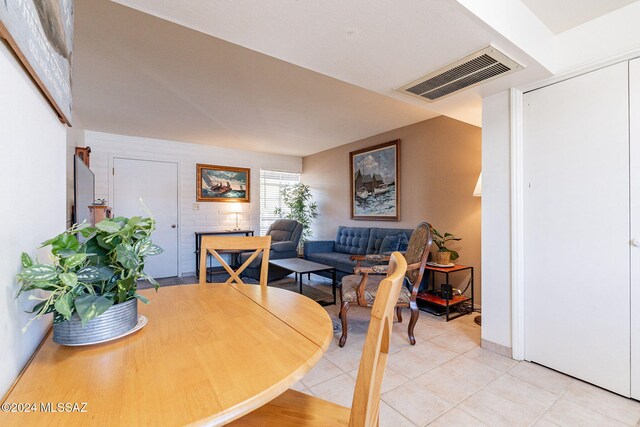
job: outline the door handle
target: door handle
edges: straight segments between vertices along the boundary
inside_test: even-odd
[[[173,229],[177,228],[176,227],[176,224],[172,224],[171,227]]]
[[[638,239],[632,239],[631,242],[632,245],[636,247],[640,247],[640,240]]]

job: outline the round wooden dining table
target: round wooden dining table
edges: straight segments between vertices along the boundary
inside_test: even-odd
[[[257,285],[195,284],[140,291],[150,300],[150,304],[139,304],[140,313],[148,317],[148,325],[131,335],[108,343],[82,347],[66,347],[57,344],[48,336],[4,399],[0,419],[1,426],[24,425],[151,425],[222,425],[256,409],[279,395],[302,378],[320,359],[330,344],[333,334],[332,323],[326,311],[312,300],[293,292],[271,287],[262,288]],[[29,409],[6,413],[7,404],[36,404]]]

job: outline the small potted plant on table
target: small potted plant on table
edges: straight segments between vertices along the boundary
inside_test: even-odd
[[[35,315],[23,330],[33,321],[49,313],[53,313],[53,341],[67,345],[77,345],[108,340],[132,329],[138,322],[137,301],[149,302],[136,292],[138,279],[147,279],[158,289],[158,283],[144,272],[145,257],[160,254],[162,249],[151,242],[151,235],[155,229],[155,219],[135,217],[129,218],[120,217],[101,221],[94,228],[86,224],[76,225],[57,236],[42,243],[42,247],[51,246],[53,264],[35,263],[27,253],[22,253],[22,270],[17,277],[21,287],[18,294],[34,290],[42,290],[50,292],[45,298],[30,295],[29,299],[41,301],[31,309]],[[82,242],[78,240],[77,234],[82,236]]]
[[[438,246],[438,250],[435,254],[435,263],[442,265],[448,265],[460,257],[457,251],[450,249],[446,247],[448,241],[458,241],[463,240],[450,233],[444,233],[444,236],[435,229],[432,228],[434,237],[433,238],[434,243]]]

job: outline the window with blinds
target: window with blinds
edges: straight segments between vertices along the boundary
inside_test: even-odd
[[[260,235],[265,235],[269,227],[279,217],[273,213],[276,208],[281,207],[285,213],[287,209],[282,200],[281,191],[285,186],[296,184],[300,182],[300,174],[296,173],[264,170],[261,170],[260,175]]]

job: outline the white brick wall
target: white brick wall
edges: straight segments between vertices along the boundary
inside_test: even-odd
[[[151,160],[177,161],[179,169],[179,259],[179,275],[191,275],[195,273],[194,231],[205,231],[226,230],[235,226],[235,215],[229,213],[229,203],[198,202],[199,210],[194,210],[193,205],[196,201],[196,163],[203,163],[229,166],[246,167],[251,169],[250,204],[242,204],[243,212],[239,215],[240,227],[255,230],[259,235],[260,195],[259,186],[261,169],[302,172],[302,157],[269,154],[212,146],[110,134],[86,130],[85,141],[86,145],[91,147],[91,168],[96,177],[96,198],[105,198],[109,201],[113,200],[112,178],[110,173],[114,157]]]

